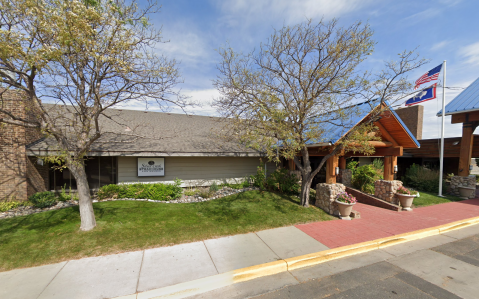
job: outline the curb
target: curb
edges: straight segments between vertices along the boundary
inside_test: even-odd
[[[262,277],[315,265],[329,261],[370,251],[383,248],[390,246],[444,233],[474,225],[479,223],[479,217],[474,217],[434,227],[414,231],[393,236],[360,243],[340,247],[314,253],[243,268],[228,272],[170,286],[126,296],[117,297],[114,299],[178,299],[199,294],[216,289]]]

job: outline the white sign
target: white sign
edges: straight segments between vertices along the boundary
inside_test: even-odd
[[[165,167],[164,158],[138,158],[138,176],[164,176],[165,171]]]

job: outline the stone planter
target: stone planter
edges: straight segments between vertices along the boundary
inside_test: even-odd
[[[414,197],[416,197],[416,195],[401,194],[397,193],[396,194],[396,195],[398,198],[402,208],[402,210],[408,211],[412,211],[411,206],[413,202]]]
[[[339,210],[340,214],[340,218],[343,220],[351,220],[350,215],[351,214],[354,203],[353,204],[343,203],[345,202],[340,202],[336,200],[335,202],[337,203]]]
[[[474,194],[476,189],[472,187],[460,186],[458,186],[459,192],[460,197],[462,197],[466,199],[471,198],[473,192],[474,192]]]

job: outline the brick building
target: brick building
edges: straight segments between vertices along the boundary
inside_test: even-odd
[[[24,200],[30,195],[40,191],[46,191],[49,185],[48,176],[48,167],[37,164],[36,157],[27,157],[26,146],[42,137],[38,129],[28,128],[4,123],[0,123],[0,200],[8,200],[13,199],[20,200]],[[3,110],[9,111],[14,115],[26,119],[30,119],[35,117],[26,106],[26,102],[19,92],[11,91],[7,91],[0,100],[0,104]],[[6,117],[0,113],[0,118]]]

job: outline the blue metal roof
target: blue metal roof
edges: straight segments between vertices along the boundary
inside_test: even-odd
[[[325,132],[321,141],[319,142],[328,142],[334,144],[351,129],[364,119],[374,108],[378,106],[379,102],[380,101],[376,100],[369,102],[369,101],[345,108],[343,110],[347,115],[350,114],[350,119],[345,119],[340,117],[335,121],[331,121],[328,123],[323,123],[320,128]],[[325,115],[325,119],[331,119],[336,117],[330,115],[338,112],[332,112]]]
[[[332,123],[323,123],[320,129],[323,129],[325,132],[321,141],[319,142],[328,142],[334,144],[351,129],[359,123],[380,104],[380,100],[369,101],[363,102],[353,106],[345,108],[346,111],[351,114],[350,118],[346,120],[342,119],[343,120],[332,121]],[[401,119],[391,107],[389,103],[386,100],[385,103],[398,121],[417,146],[420,147],[420,145],[418,141]],[[334,118],[329,114],[325,117],[328,119]],[[335,112],[331,112],[334,114]]]
[[[479,110],[479,77],[463,91],[450,102],[446,105],[445,110],[445,115],[449,115],[457,113],[464,112]],[[437,116],[442,116],[442,108],[437,114]]]

